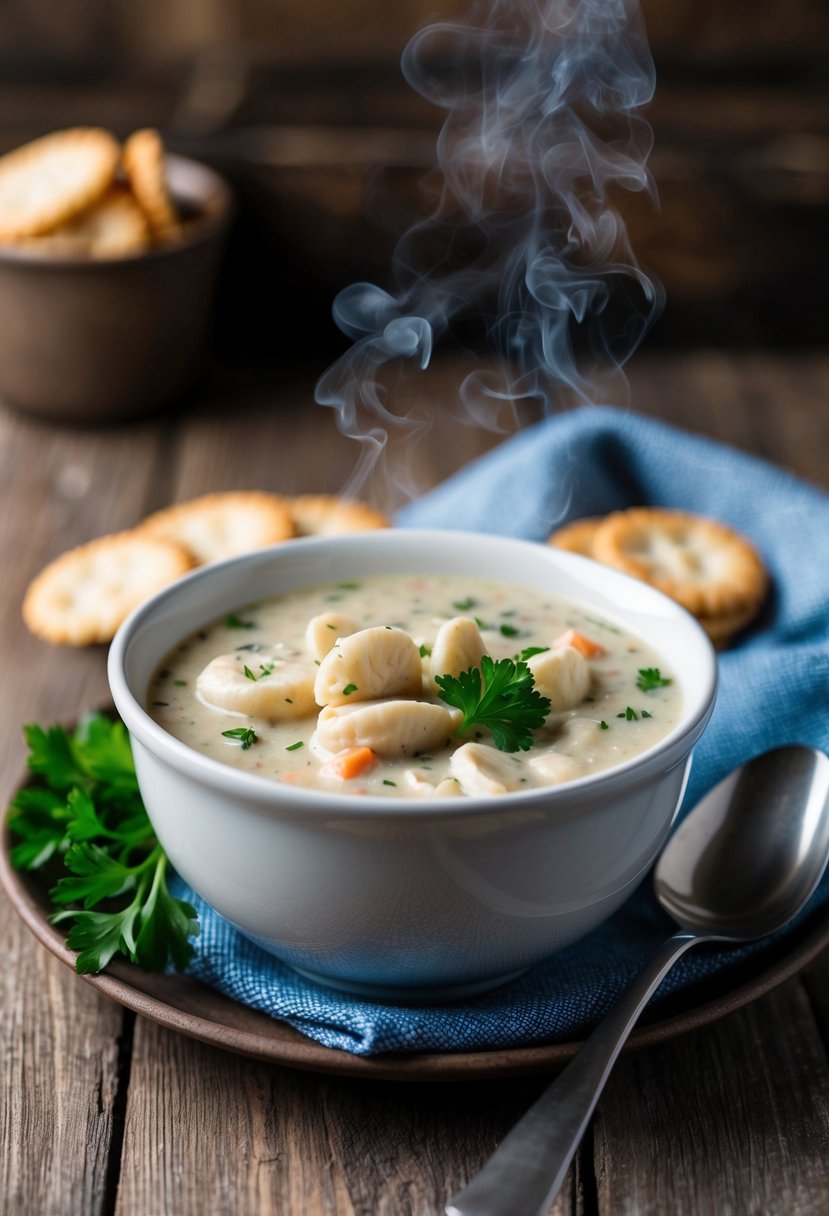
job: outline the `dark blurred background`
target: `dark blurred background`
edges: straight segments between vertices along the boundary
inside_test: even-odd
[[[356,277],[384,282],[397,223],[418,213],[420,179],[431,164],[440,115],[409,89],[399,71],[400,54],[409,37],[428,21],[465,11],[463,0],[302,0],[23,0],[5,0],[0,8],[0,139],[4,150],[55,127],[83,124],[107,125],[121,136],[141,125],[159,126],[172,149],[193,154],[224,170],[236,187],[239,206],[217,329],[220,345],[265,357],[306,351],[318,356],[341,347],[329,315],[333,294]],[[642,0],[658,75],[657,95],[648,113],[656,139],[651,164],[661,194],[661,211],[636,206],[629,215],[635,252],[664,283],[668,305],[647,342],[649,349],[707,344],[735,347],[821,345],[825,342],[829,195],[829,4],[820,0]]]

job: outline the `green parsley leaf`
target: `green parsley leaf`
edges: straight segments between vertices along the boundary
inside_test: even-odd
[[[436,677],[442,700],[462,710],[463,718],[457,733],[463,734],[477,726],[484,726],[489,730],[497,749],[505,751],[529,750],[533,745],[532,731],[542,726],[551,706],[550,701],[535,690],[533,676],[526,663],[506,659],[494,660],[485,654],[479,667],[473,667],[456,677],[449,674]]]
[[[636,684],[637,688],[644,692],[649,692],[661,687],[667,686],[671,684],[671,679],[662,677],[659,668],[648,668],[644,669],[639,669]]]
[[[605,731],[609,729],[609,726],[607,722],[602,719],[599,724],[599,730]]]
[[[627,706],[625,711],[621,712],[616,715],[617,718],[624,719],[628,721],[638,720],[639,715],[631,706]]]
[[[421,658],[431,656],[432,651],[430,647],[425,644],[421,644],[419,648],[419,653]]]
[[[342,690],[342,694],[346,696],[351,696],[354,692],[358,691],[358,686],[352,683],[348,683]]]
[[[547,652],[550,648],[543,646],[530,646],[524,648],[517,657],[517,661],[525,661],[538,654]]]
[[[239,727],[221,732],[223,737],[239,741],[241,745],[242,750],[248,750],[257,740],[257,736],[254,730],[250,728]]]
[[[104,968],[118,952],[147,969],[166,970],[170,963],[181,970],[193,955],[189,939],[199,930],[195,912],[189,905],[172,897],[166,884],[167,857],[156,839],[139,794],[127,732],[123,724],[99,713],[85,717],[72,734],[57,726],[46,730],[36,726],[25,727],[30,749],[29,764],[36,782],[18,792],[12,803],[8,826],[17,841],[10,851],[16,868],[39,869],[49,861],[60,867],[49,897],[58,909],[50,918],[53,924],[69,923],[67,945],[78,952],[76,971],[91,974]]]

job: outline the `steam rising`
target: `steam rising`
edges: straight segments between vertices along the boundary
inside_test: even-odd
[[[427,216],[399,239],[394,257],[392,291],[367,283],[355,283],[336,296],[335,322],[354,344],[317,382],[316,401],[337,410],[339,429],[362,443],[362,453],[347,490],[358,494],[383,452],[391,431],[419,432],[427,425],[423,415],[404,415],[384,382],[383,365],[407,359],[426,370],[438,339],[475,319],[503,373],[474,372],[462,383],[458,402],[443,407],[475,425],[498,427],[503,405],[531,398],[549,411],[562,400],[593,401],[595,369],[622,369],[662,306],[660,288],[637,266],[616,201],[620,192],[654,192],[646,163],[652,145],[650,127],[637,111],[653,97],[654,71],[637,0],[489,0],[476,5],[466,22],[432,25],[415,36],[404,51],[402,66],[407,83],[446,113],[437,144],[437,167],[429,183],[432,201]]]

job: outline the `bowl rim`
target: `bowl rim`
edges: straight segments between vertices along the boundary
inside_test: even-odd
[[[114,703],[130,734],[159,760],[196,783],[275,811],[326,817],[440,819],[536,809],[567,815],[601,799],[602,793],[630,792],[684,760],[694,747],[713,713],[718,683],[718,662],[713,646],[698,621],[678,603],[650,585],[609,567],[602,567],[611,582],[634,586],[638,594],[685,626],[697,640],[703,663],[707,663],[696,700],[684,709],[680,721],[661,741],[618,765],[564,783],[494,796],[467,796],[460,798],[370,796],[284,785],[272,779],[243,771],[200,753],[174,737],[153,719],[127,682],[125,664],[134,636],[147,619],[193,584],[226,577],[226,571],[245,567],[249,562],[319,552],[357,540],[370,546],[399,543],[402,536],[412,543],[478,543],[486,539],[526,548],[527,554],[544,554],[545,561],[574,572],[599,565],[591,559],[522,539],[477,532],[402,527],[350,534],[297,538],[196,568],[137,607],[120,626],[111,644],[107,661],[107,674]],[[497,576],[484,575],[493,582]]]
[[[205,243],[226,231],[232,218],[234,207],[233,192],[227,179],[214,168],[194,158],[166,152],[165,161],[173,171],[197,171],[210,181],[210,187],[217,200],[215,208],[198,217],[189,227],[182,238],[152,246],[148,249],[114,256],[93,257],[87,254],[48,253],[37,251],[25,245],[0,244],[0,265],[33,267],[43,271],[58,269],[83,270],[100,273],[106,268],[125,266],[142,266],[169,258]]]

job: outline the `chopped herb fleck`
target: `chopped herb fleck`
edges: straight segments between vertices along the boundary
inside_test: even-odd
[[[648,711],[643,709],[640,712],[642,718],[652,718],[652,714]]]
[[[246,620],[231,612],[226,618],[224,623],[226,629],[251,629],[256,627],[256,622],[252,620]]]
[[[639,716],[637,712],[631,707],[627,706],[625,711],[621,712],[616,715],[619,718],[629,721],[638,720]]]
[[[662,677],[659,668],[647,668],[645,669],[639,669],[636,683],[638,688],[642,691],[647,692],[653,691],[657,688],[667,686],[671,684],[671,679]]]
[[[338,587],[343,590],[356,590],[360,588],[360,583],[355,581],[349,582],[347,581],[338,583]]]
[[[474,619],[479,628],[484,631],[492,629],[492,626],[485,621],[481,618],[476,616]]]
[[[257,736],[254,730],[250,728],[239,727],[221,732],[223,737],[239,741],[242,750],[248,750],[257,740]]]
[[[183,679],[176,679],[173,684],[178,687],[182,687],[187,685],[187,680]]]
[[[465,612],[470,610],[476,606],[477,602],[475,598],[469,597],[468,598],[454,602],[453,603],[453,608],[460,612]]]
[[[432,652],[430,647],[425,644],[421,644],[419,648],[419,653],[421,658],[430,656]]]
[[[384,779],[383,782],[384,785],[389,786],[396,787],[398,784],[394,781],[388,779]]]
[[[303,747],[303,741],[301,740],[287,746],[285,750],[292,752],[299,749]]]
[[[343,695],[348,696],[352,695],[354,692],[358,691],[358,686],[352,683],[348,683],[342,690]]]
[[[162,700],[153,700],[153,705],[157,707],[167,707],[169,704],[169,702]]]
[[[610,725],[605,721],[601,720],[598,728],[603,731],[608,730]]]
[[[260,674],[255,674],[246,664],[243,668],[244,676],[253,681],[257,681],[269,675],[273,672],[275,664],[273,662],[267,663],[260,664]]]
[[[506,623],[501,623],[499,629],[502,636],[509,638],[520,636],[521,630],[510,624]]]

